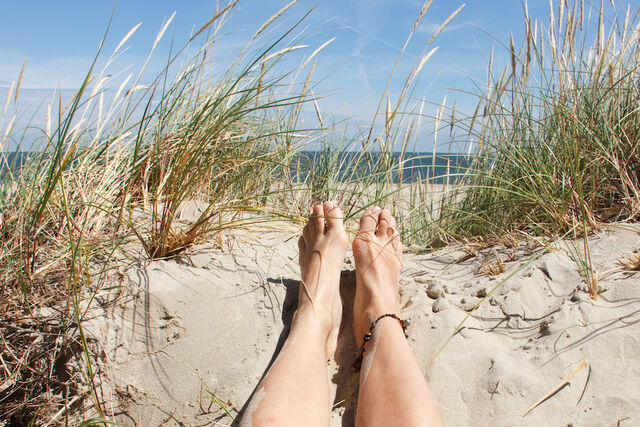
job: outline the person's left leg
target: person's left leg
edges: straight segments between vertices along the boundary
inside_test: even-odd
[[[301,270],[301,281],[297,309],[287,338],[280,353],[256,391],[240,423],[241,426],[303,426],[329,425],[330,403],[327,362],[334,352],[342,314],[339,287],[340,273],[349,239],[343,227],[343,212],[331,201],[315,207],[299,241],[299,258]]]

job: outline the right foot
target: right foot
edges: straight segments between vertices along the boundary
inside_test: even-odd
[[[368,332],[372,321],[376,320],[380,316],[388,313],[399,314],[397,301],[398,295],[399,276],[402,266],[402,247],[395,220],[388,210],[377,207],[371,207],[365,213],[361,219],[358,233],[353,242],[353,251],[356,274],[356,291],[354,303],[353,328],[357,346],[361,346],[364,335]]]

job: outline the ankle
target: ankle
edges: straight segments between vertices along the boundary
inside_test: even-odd
[[[297,309],[292,322],[292,327],[298,327],[304,330],[308,330],[314,335],[323,337],[329,334],[333,326],[333,320],[331,316],[331,312],[317,307],[304,306]]]
[[[368,304],[365,305],[365,309],[357,313],[354,313],[353,320],[353,325],[354,333],[356,333],[356,338],[358,337],[362,338],[363,334],[365,334],[370,327],[372,322],[373,322],[380,316],[388,313],[399,314],[399,309],[395,299],[391,300],[377,297],[371,297]]]
[[[376,347],[376,341],[380,339],[383,327],[390,330],[394,334],[395,334],[401,331],[405,338],[408,338],[408,327],[410,324],[410,320],[401,318],[400,316],[394,313],[384,313],[370,322],[368,330],[362,336],[358,342],[358,337],[356,337],[356,351],[359,356],[356,366],[359,366],[367,350],[372,350],[372,347]],[[377,337],[374,341],[370,343],[375,337]]]
[[[303,345],[311,351],[315,352],[320,351],[326,357],[329,353],[329,339],[332,328],[332,323],[325,318],[314,314],[311,310],[297,310],[292,321],[288,339],[292,339],[296,341],[301,341]]]

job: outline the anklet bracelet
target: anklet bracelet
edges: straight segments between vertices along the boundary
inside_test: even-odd
[[[372,332],[375,327],[380,320],[386,317],[392,318],[398,321],[402,328],[405,337],[408,337],[407,327],[411,324],[409,319],[401,319],[396,315],[391,313],[387,313],[380,316],[374,321],[370,324],[369,332],[365,333],[363,340],[363,343],[361,347],[356,347],[356,352],[360,355],[364,354],[365,348],[365,344],[372,339]]]

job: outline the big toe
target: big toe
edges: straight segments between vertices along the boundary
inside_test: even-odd
[[[324,210],[324,214],[328,232],[340,232],[344,231],[343,214],[342,210],[335,203],[331,201],[327,201],[323,203]]]

